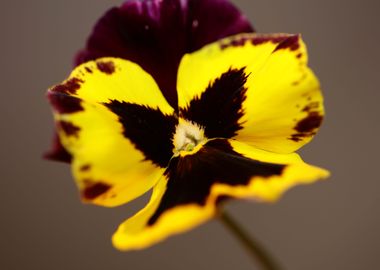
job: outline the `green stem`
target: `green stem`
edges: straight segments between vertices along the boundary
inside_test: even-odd
[[[263,270],[280,270],[280,268],[274,261],[268,253],[254,238],[250,237],[246,231],[244,231],[230,215],[224,211],[224,212],[220,213],[220,219],[227,229],[228,228],[246,249],[254,260],[259,263]]]

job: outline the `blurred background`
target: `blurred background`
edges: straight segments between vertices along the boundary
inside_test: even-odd
[[[44,96],[48,87],[65,79],[70,72],[73,54],[83,46],[95,22],[110,6],[119,5],[122,1],[98,0],[43,0],[25,1],[0,1],[1,92],[0,111],[2,119],[0,138],[0,194],[0,269],[56,270],[147,269],[258,269],[235,240],[216,219],[186,234],[179,235],[149,249],[138,252],[121,253],[112,247],[110,237],[117,225],[146,202],[147,196],[128,205],[113,210],[81,204],[68,165],[42,160],[42,153],[50,146],[53,124],[50,108]],[[237,0],[233,1],[251,20],[258,32],[280,32],[301,33],[309,48],[310,64],[321,80],[326,101],[327,117],[318,136],[300,152],[307,162],[332,170],[331,179],[313,185],[294,188],[275,205],[256,204],[240,201],[227,205],[230,212],[247,230],[267,246],[286,270],[380,269],[380,181],[377,170],[379,166],[379,118],[380,38],[379,1],[373,0],[332,1],[278,0]]]

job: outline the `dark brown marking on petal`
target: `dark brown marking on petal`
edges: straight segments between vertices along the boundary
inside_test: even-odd
[[[63,146],[60,141],[58,134],[55,131],[52,143],[51,149],[44,154],[43,157],[46,159],[50,160],[63,162],[67,163],[71,163],[72,159],[72,158],[71,154],[67,152],[67,151]]]
[[[47,95],[47,97],[50,103],[56,112],[61,113],[73,113],[78,112],[84,110],[84,109],[81,104],[81,100],[79,98],[64,94],[55,92],[49,91]]]
[[[115,66],[113,62],[109,61],[106,62],[102,61],[98,61],[97,64],[97,68],[102,72],[109,75],[113,74],[115,71]]]
[[[60,128],[67,136],[71,136],[78,137],[78,134],[80,130],[81,129],[73,124],[73,123],[66,121],[60,120],[62,121],[58,121],[57,124],[58,128]]]
[[[295,133],[297,134],[292,134],[290,138],[289,139],[295,142],[299,142],[304,140],[304,139],[315,135],[315,133]]]
[[[74,77],[68,80],[62,84],[57,85],[52,88],[51,91],[58,93],[67,94],[75,94],[80,88],[82,82],[83,84],[83,80],[79,79]]]
[[[237,37],[236,37],[225,42],[220,44],[220,48],[223,50],[229,47],[240,47],[244,46],[247,42],[251,42],[252,45],[259,45],[270,42],[274,44],[279,43],[290,37],[287,35],[270,36],[264,35],[253,36],[249,35],[242,35]]]
[[[281,175],[287,165],[265,163],[245,157],[234,151],[228,141],[223,139],[217,139],[207,142],[196,154],[173,158],[165,172],[168,181],[166,190],[157,209],[148,222],[150,226],[154,225],[161,215],[167,211],[176,207],[191,204],[205,205],[210,194],[212,187],[216,184],[223,184],[231,186],[248,186],[255,177],[268,178]],[[222,194],[221,199],[217,199],[216,203],[221,202],[226,199]]]
[[[294,35],[287,38],[279,44],[275,50],[273,51],[277,51],[285,49],[291,49],[289,50],[294,51],[298,49],[299,49],[300,45],[299,41],[300,41],[299,35]]]
[[[274,44],[279,43],[283,41],[289,36],[285,35],[273,36],[268,36],[262,35],[264,36],[258,36],[252,39],[251,41],[253,45],[258,45],[263,44],[269,42],[273,43]]]
[[[316,102],[312,102],[308,104],[308,105],[304,107],[302,111],[305,112],[310,112],[314,111],[319,108],[320,105],[319,102],[315,101]]]
[[[88,67],[85,67],[85,70],[89,73],[93,73],[92,69]]]
[[[173,145],[171,140],[178,122],[178,119],[170,115],[164,115],[159,109],[155,109],[148,107],[130,103],[113,100],[109,103],[104,105],[119,117],[119,121],[123,126],[123,135],[131,141],[137,149],[144,153],[146,159],[151,161],[162,168],[166,168],[170,159],[173,154]]]
[[[82,191],[82,198],[85,200],[91,200],[95,199],[108,191],[113,187],[108,184],[100,181],[93,181],[89,179],[87,179],[83,181],[84,183],[84,188]]]
[[[296,131],[303,133],[311,132],[320,127],[321,124],[323,119],[323,115],[322,117],[318,112],[310,112],[308,116],[299,122],[295,128]]]
[[[300,79],[298,79],[298,80],[293,82],[292,85],[296,86],[300,84],[302,83],[300,82],[303,82],[307,77],[306,73],[303,73]]]
[[[242,37],[232,39],[228,45],[227,47],[230,46],[237,47],[244,46],[246,42],[247,42],[251,39],[249,37],[241,36]]]
[[[232,46],[233,47],[240,47],[245,45],[245,44],[249,39],[247,37],[241,36],[239,38],[235,38],[231,40],[227,41],[229,42],[220,43],[220,47],[222,50],[227,49],[227,48]]]
[[[291,135],[289,139],[294,141],[297,142],[301,141],[305,138],[311,137],[315,135],[317,130],[320,126],[323,120],[323,116],[318,112],[312,112],[312,111],[308,113],[308,116],[298,122],[296,126],[294,128],[297,133]]]
[[[83,172],[89,171],[91,169],[91,165],[89,164],[84,164],[86,165],[82,165],[79,170]]]
[[[187,108],[180,108],[180,116],[197,123],[205,128],[205,133],[206,137],[211,138],[221,137],[226,138],[230,138],[236,135],[236,132],[242,128],[241,123],[239,123],[240,118],[244,115],[242,104],[245,101],[247,89],[245,85],[249,75],[245,73],[245,68],[239,69],[231,69],[224,73],[211,84],[207,88],[200,96],[191,100]]]

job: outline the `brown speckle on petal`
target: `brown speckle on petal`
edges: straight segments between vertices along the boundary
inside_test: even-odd
[[[91,165],[89,164],[84,164],[86,165],[82,165],[79,170],[83,172],[89,171],[91,169]]]
[[[109,184],[99,181],[96,182],[89,179],[85,179],[87,180],[84,180],[84,188],[82,191],[82,198],[85,200],[92,200],[102,195],[111,189],[111,187]]]
[[[322,117],[318,112],[310,112],[308,116],[299,122],[295,128],[298,132],[306,133],[307,132],[311,132],[318,128],[319,128],[323,119],[323,115]]]
[[[107,61],[109,62],[98,61],[97,64],[97,68],[102,72],[109,75],[113,74],[115,71],[115,66],[113,62]]]
[[[287,38],[287,36],[286,35],[270,36],[269,35],[267,36],[263,35],[265,36],[260,36],[256,37],[253,39],[251,41],[253,45],[259,45],[264,43],[271,42],[275,44],[281,42]]]
[[[93,73],[92,69],[88,67],[85,67],[85,70],[89,73]]]
[[[310,103],[306,106],[304,107],[302,111],[305,112],[311,112],[319,107],[319,102],[312,102]]]
[[[299,35],[294,35],[287,38],[279,44],[275,50],[276,51],[278,51],[284,49],[291,49],[289,50],[294,51],[298,49],[299,49],[300,45],[299,40],[300,40]]]
[[[50,102],[50,103],[56,112],[64,114],[65,113],[75,113],[84,110],[81,104],[81,100],[78,98],[65,94],[49,91],[47,96]]]
[[[64,94],[74,94],[80,89],[81,83],[83,83],[84,82],[80,79],[74,77],[61,84],[58,85],[52,88],[51,91]]]
[[[307,77],[307,76],[304,72],[301,77],[296,81],[295,81],[291,84],[294,86],[300,85],[302,81],[303,82]]]
[[[243,35],[236,37],[224,43],[220,44],[221,49],[225,49],[229,47],[239,47],[244,46],[247,42],[251,42],[252,45],[258,45],[263,44],[268,42],[272,42],[274,44],[279,43],[287,39],[289,37],[286,35],[254,35],[256,36],[248,35]]]
[[[58,128],[62,130],[67,136],[71,136],[78,137],[78,133],[80,130],[80,128],[76,126],[72,123],[67,121],[58,121],[57,124]]]
[[[293,134],[290,138],[290,140],[297,142],[301,141],[305,138],[315,135],[316,131],[320,126],[322,122],[323,118],[324,117],[318,113],[320,112],[309,112],[307,117],[306,117],[298,122],[296,126],[294,128],[297,133]],[[307,108],[306,106],[305,109]]]
[[[298,86],[300,83],[300,81],[295,81],[291,84],[294,86]]]

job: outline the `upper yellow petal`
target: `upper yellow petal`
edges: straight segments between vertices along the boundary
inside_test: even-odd
[[[224,97],[226,105],[214,99],[216,106],[223,105],[219,110],[228,108],[228,102],[233,103],[236,108],[233,112],[236,116],[225,115],[218,111],[214,119],[210,119],[209,123],[223,121],[228,117],[236,117],[235,123],[228,123],[234,126],[234,138],[265,150],[281,153],[292,153],[309,141],[317,131],[322,121],[324,113],[323,101],[318,80],[307,65],[307,55],[306,48],[299,35],[277,34],[272,35],[252,34],[242,34],[233,37],[227,38],[206,46],[198,51],[184,56],[180,64],[178,75],[178,87],[179,107],[188,110],[194,104],[194,100],[205,98],[211,86],[222,79],[227,82],[226,74],[236,81],[236,76],[240,76],[239,80],[231,91],[230,95]],[[212,101],[208,101],[208,106],[202,106],[202,113],[205,117],[210,114],[208,110],[218,110],[218,108],[213,108]],[[237,108],[239,102],[241,103],[241,107]],[[232,70],[236,75],[231,76]],[[225,109],[226,113],[232,112]],[[223,95],[218,98],[223,99]]]

